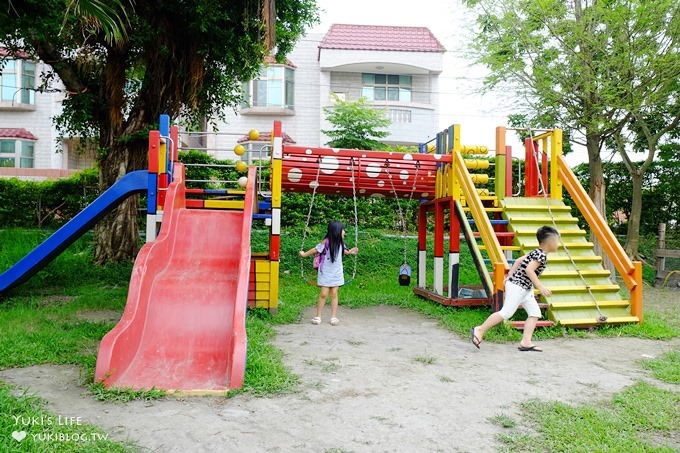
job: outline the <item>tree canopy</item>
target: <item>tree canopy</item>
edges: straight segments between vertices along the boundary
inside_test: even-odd
[[[64,86],[63,112],[55,118],[62,135],[94,139],[98,147],[101,185],[107,188],[126,172],[145,167],[147,131],[156,125],[161,112],[189,122],[219,118],[229,109],[239,104],[241,96],[241,82],[254,77],[274,42],[276,58],[282,59],[308,26],[316,22],[318,17],[315,0],[283,0],[235,1],[199,0],[188,2],[181,0],[117,0],[106,2],[99,0],[11,0],[7,8],[0,9],[0,44],[12,50],[26,52],[30,58],[42,60],[52,68],[43,77],[42,90],[60,85],[47,83],[58,77]],[[96,261],[128,259],[135,255],[137,239],[136,218],[136,200],[130,199],[97,229]]]
[[[372,108],[363,97],[355,101],[344,101],[335,96],[335,106],[323,109],[327,120],[334,128],[321,131],[331,139],[327,144],[332,147],[341,148],[371,150],[380,150],[386,146],[378,140],[388,136],[390,132],[383,130],[392,123],[385,116],[383,111]]]

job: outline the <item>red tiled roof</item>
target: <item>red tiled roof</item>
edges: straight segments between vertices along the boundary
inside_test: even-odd
[[[271,142],[271,132],[263,132],[259,134],[257,142]],[[296,142],[287,134],[283,131],[282,136],[283,140],[283,144],[295,144]],[[241,143],[252,141],[246,134],[236,142]]]
[[[284,64],[292,68],[297,68],[297,67],[291,60],[287,59],[286,59],[285,63],[280,63],[276,61],[275,57],[269,55],[265,57],[264,62],[264,63],[268,65],[277,64]]]
[[[0,47],[0,57],[10,57],[24,59],[29,59],[29,56],[25,51],[21,50],[14,52],[5,47]]]
[[[394,51],[425,52],[442,52],[446,50],[427,27],[387,26],[333,24],[318,48],[333,49],[359,50]]]
[[[38,138],[29,131],[23,128],[0,128],[0,138],[16,138],[32,140],[38,140]]]

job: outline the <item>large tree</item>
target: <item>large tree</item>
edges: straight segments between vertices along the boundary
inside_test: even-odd
[[[654,162],[659,146],[670,132],[677,128],[680,120],[680,4],[676,0],[629,0],[625,1],[612,1],[605,25],[611,37],[611,59],[615,62],[609,66],[613,71],[611,77],[619,82],[617,102],[628,121],[614,136],[612,140],[628,171],[632,182],[632,198],[625,247],[630,256],[637,258],[639,249],[643,183],[646,173]],[[634,162],[636,152],[646,153],[646,158],[640,163]]]
[[[44,61],[53,71],[44,75],[45,84],[57,76],[64,85],[63,113],[55,119],[63,135],[95,139],[99,152],[100,182],[105,189],[127,172],[146,167],[147,131],[156,125],[160,114],[164,112],[192,123],[201,118],[220,118],[227,109],[238,104],[241,94],[240,82],[256,75],[263,60],[275,44],[276,56],[282,58],[318,16],[315,0],[284,0],[230,1],[208,0],[143,0],[11,0],[7,7],[0,10],[0,42],[7,48],[26,51],[30,57]],[[129,259],[135,255],[138,235],[136,225],[137,199],[131,197],[97,227],[96,262]]]
[[[608,0],[465,0],[468,5],[476,10],[480,27],[474,45],[478,60],[492,70],[486,81],[490,87],[503,86],[514,91],[519,99],[527,99],[529,110],[543,114],[547,111],[556,124],[569,128],[572,132],[572,139],[586,146],[588,154],[590,174],[590,195],[599,211],[605,214],[605,184],[602,165],[601,151],[606,142],[623,127],[629,119],[620,100],[622,82],[613,75],[619,73],[620,59],[612,58],[615,51],[611,38],[611,28],[606,24],[617,24],[610,16],[617,13],[611,6],[626,1]],[[597,252],[604,257],[602,249],[597,245]]]

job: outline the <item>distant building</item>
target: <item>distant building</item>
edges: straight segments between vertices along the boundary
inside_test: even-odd
[[[269,58],[262,67],[259,77],[243,84],[244,103],[217,125],[217,133],[206,123],[206,134],[198,133],[185,140],[182,146],[203,150],[216,157],[226,159],[235,157],[232,151],[237,142],[247,147],[246,160],[269,156],[265,140],[274,120],[282,120],[287,143],[309,146],[324,146],[328,139],[320,130],[331,128],[325,121],[323,109],[334,105],[333,95],[348,102],[364,96],[374,108],[383,109],[392,122],[386,142],[396,144],[417,144],[437,130],[439,119],[439,76],[443,68],[443,47],[429,29],[424,27],[376,26],[334,24],[325,35],[313,34],[301,38],[284,64]],[[26,54],[12,55],[0,47],[0,57],[7,57],[0,79],[0,176],[20,176],[40,179],[68,175],[74,170],[92,166],[95,161],[94,153],[83,153],[78,146],[77,138],[60,140],[52,119],[62,111],[63,88],[58,80],[45,93],[36,92],[39,74],[46,68],[45,63],[31,61]],[[260,140],[251,142],[246,134],[252,128],[262,132]]]
[[[443,47],[430,30],[424,27],[377,26],[334,24],[325,35],[309,35],[301,39],[290,54],[286,64],[278,64],[270,59],[262,69],[259,78],[244,84],[245,102],[236,112],[228,116],[226,121],[217,125],[220,134],[209,140],[206,148],[218,158],[233,158],[230,151],[237,142],[245,144],[250,156],[266,156],[266,141],[249,142],[241,136],[251,128],[270,132],[273,120],[281,120],[290,141],[305,146],[324,146],[329,139],[320,131],[331,128],[325,120],[323,109],[334,105],[334,95],[343,100],[352,101],[364,96],[374,108],[383,109],[392,122],[386,142],[396,144],[416,144],[437,131],[439,120],[439,76],[443,68]],[[264,144],[265,152],[259,151]]]

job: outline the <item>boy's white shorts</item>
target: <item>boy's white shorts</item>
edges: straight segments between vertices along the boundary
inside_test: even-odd
[[[527,313],[528,317],[534,317],[541,318],[542,316],[538,303],[534,295],[533,288],[528,290],[508,281],[505,286],[505,290],[503,306],[499,313],[506,321],[513,316],[520,305],[522,305]]]

